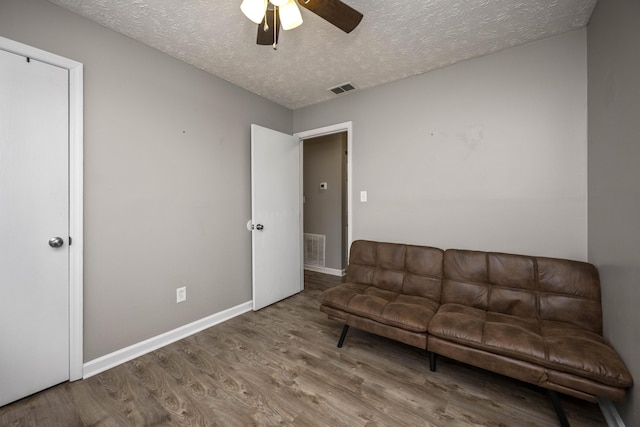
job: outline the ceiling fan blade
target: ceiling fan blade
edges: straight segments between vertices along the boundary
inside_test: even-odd
[[[279,18],[275,32],[275,42],[274,39],[274,13],[272,9],[266,11],[265,16],[261,23],[258,25],[257,40],[257,44],[262,45],[272,45],[278,41],[280,29],[280,25]],[[265,19],[266,21],[267,27],[265,27]]]
[[[342,30],[347,33],[349,33],[358,26],[363,17],[362,14],[339,0],[298,0],[299,5],[311,11]]]

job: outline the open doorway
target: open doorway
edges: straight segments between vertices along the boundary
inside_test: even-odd
[[[304,269],[336,275],[342,275],[346,267],[347,215],[346,197],[347,189],[347,135],[345,131],[304,140],[303,171],[303,183]]]
[[[339,276],[343,276],[347,264],[351,235],[351,122],[341,124],[296,134],[303,142],[302,180],[303,200],[302,206],[303,226],[303,247],[304,269]]]

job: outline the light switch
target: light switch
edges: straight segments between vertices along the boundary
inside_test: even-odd
[[[360,194],[360,201],[363,202],[367,202],[367,191],[361,191]]]

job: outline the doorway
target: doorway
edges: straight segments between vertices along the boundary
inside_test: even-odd
[[[37,61],[44,64],[66,70],[68,86],[65,90],[68,98],[68,113],[67,122],[63,126],[68,129],[67,143],[65,148],[68,162],[64,170],[68,172],[68,194],[66,203],[68,207],[68,236],[60,236],[60,240],[67,246],[68,256],[67,300],[68,304],[67,324],[68,328],[68,379],[72,381],[83,378],[83,357],[82,353],[83,319],[83,209],[82,195],[83,191],[83,64],[4,38],[0,36],[0,50],[22,57],[24,61]],[[47,240],[50,236],[46,236],[44,243],[46,248]],[[50,249],[55,248],[56,241]]]
[[[352,166],[352,122],[344,123],[294,134],[302,140],[303,154],[302,178],[304,192],[302,208],[304,221],[303,235],[304,269],[339,276],[343,275],[347,264],[348,252],[352,239],[351,202],[352,188],[351,184]]]

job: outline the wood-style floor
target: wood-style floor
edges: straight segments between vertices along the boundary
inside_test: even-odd
[[[539,426],[558,426],[552,406],[545,393],[529,385],[440,358],[437,373],[429,372],[426,352],[351,328],[342,350],[335,347],[343,325],[329,320],[318,309],[317,295],[324,289],[337,283],[341,279],[316,273],[306,273],[304,292],[257,312],[247,313],[86,380],[63,384],[0,408],[0,426],[247,426]],[[562,401],[572,426],[606,426],[598,405],[563,396]]]

